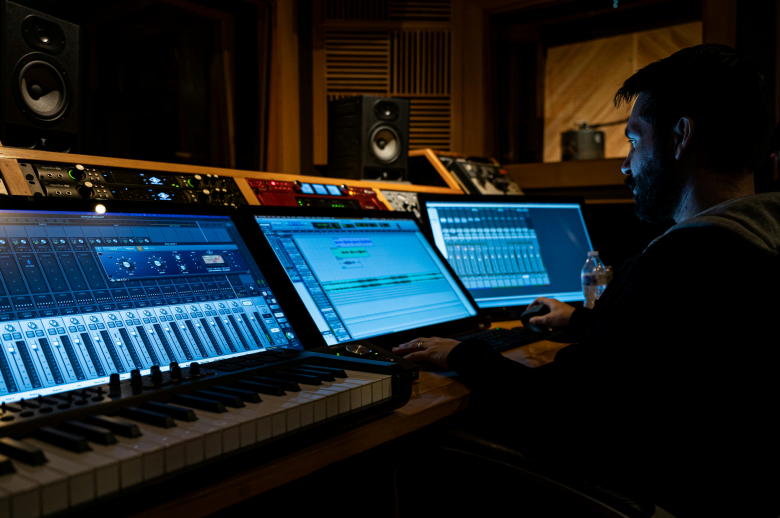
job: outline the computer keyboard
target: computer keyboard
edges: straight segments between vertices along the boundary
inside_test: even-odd
[[[544,339],[545,335],[533,332],[521,327],[512,329],[495,328],[483,331],[458,336],[457,339],[461,341],[470,338],[478,338],[483,340],[493,347],[496,351],[504,351],[539,341]]]

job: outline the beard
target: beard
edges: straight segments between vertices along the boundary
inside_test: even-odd
[[[632,174],[625,179],[624,183],[634,192],[635,212],[640,220],[651,223],[657,223],[671,220],[674,212],[680,202],[683,179],[676,174],[673,160],[665,154],[656,151],[650,160],[646,162],[642,168],[632,170]]]

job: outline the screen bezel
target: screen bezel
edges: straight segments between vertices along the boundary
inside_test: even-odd
[[[121,201],[117,200],[89,200],[45,197],[41,196],[25,197],[1,196],[0,201],[0,219],[4,210],[79,212],[95,212],[96,205],[104,205],[107,213],[132,214],[150,214],[208,216],[228,216],[231,220],[266,281],[271,291],[286,315],[293,331],[297,336],[305,349],[326,345],[319,332],[313,335],[305,323],[297,324],[298,319],[293,317],[307,311],[301,300],[278,283],[279,273],[266,265],[253,250],[252,243],[253,236],[247,233],[243,220],[236,209],[228,206],[215,206],[195,204],[155,202]]]
[[[255,221],[254,216],[287,216],[356,219],[367,218],[410,219],[414,221],[443,265],[476,313],[475,316],[423,327],[361,339],[356,341],[368,341],[383,346],[393,346],[419,337],[442,336],[450,336],[460,333],[476,330],[481,319],[479,309],[468,291],[425,231],[424,227],[413,213],[396,211],[375,211],[344,209],[285,207],[257,206],[241,206],[238,212],[245,218],[245,222],[253,225],[254,238],[247,241],[249,247],[255,246],[253,253],[260,257],[270,255],[276,259],[275,253]],[[309,312],[305,308],[302,314],[307,318],[298,319],[318,334],[324,346],[325,342]],[[296,293],[291,281],[279,262],[274,260],[288,291]],[[341,342],[330,347],[343,346],[346,342]]]
[[[427,208],[427,202],[482,203],[567,203],[579,205],[583,222],[589,239],[593,243],[587,224],[585,202],[584,197],[572,196],[513,195],[462,195],[418,193],[418,204],[420,208],[421,220],[423,229],[430,242],[435,243]],[[486,308],[479,308],[480,313],[491,321],[502,320],[516,320],[529,305],[518,305],[516,306],[502,306]],[[571,305],[579,306],[582,302],[572,302]]]

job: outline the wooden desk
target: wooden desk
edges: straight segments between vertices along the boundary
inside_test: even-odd
[[[448,375],[455,374],[430,371],[421,371],[419,380],[413,384],[413,395],[405,406],[382,418],[277,459],[215,483],[194,493],[183,495],[134,516],[141,518],[167,518],[178,515],[194,518],[205,516],[282,485],[298,479],[336,462],[346,459],[431,424],[465,409],[468,404],[469,389]],[[552,361],[556,352],[567,344],[542,341],[502,353],[507,357],[531,367],[537,367]],[[496,322],[493,327],[513,328],[521,325],[519,321]]]

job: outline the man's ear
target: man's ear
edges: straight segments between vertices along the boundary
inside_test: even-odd
[[[679,119],[672,132],[673,155],[676,160],[681,160],[691,149],[693,141],[693,136],[695,132],[694,122],[690,117],[684,116]]]

